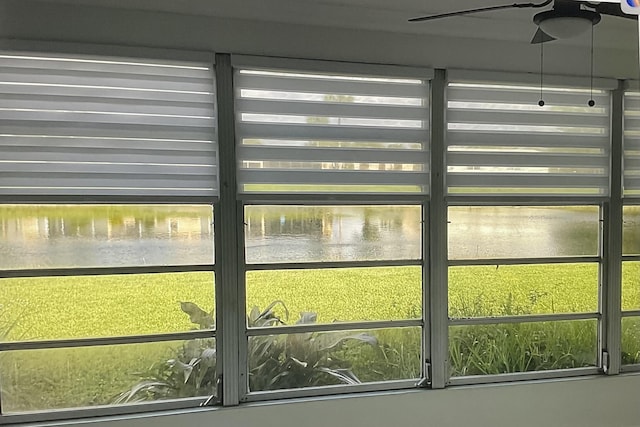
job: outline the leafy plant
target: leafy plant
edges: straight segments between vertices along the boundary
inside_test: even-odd
[[[251,337],[249,341],[249,389],[255,391],[270,390],[340,384],[357,384],[361,382],[351,370],[348,362],[340,357],[340,353],[350,348],[364,344],[377,346],[377,339],[368,333],[326,332],[306,332],[300,333]],[[276,315],[275,309],[280,306],[288,318],[288,311],[282,301],[274,301],[262,312],[255,306],[248,315],[248,326],[253,327],[265,327],[285,324],[281,317]],[[303,312],[295,324],[312,324],[318,320],[315,312]]]
[[[339,352],[359,344],[377,345],[377,338],[365,333],[352,334],[340,332],[310,332],[304,333],[258,336],[249,338],[249,390],[268,390],[337,384],[356,384],[361,382],[349,368],[348,363],[337,356]],[[114,403],[126,403],[153,400],[212,395],[216,393],[216,372],[217,358],[214,339],[188,340],[173,358],[153,365],[147,372],[140,374],[141,380],[116,398]],[[283,301],[275,301],[262,311],[255,307],[249,312],[247,320],[249,327],[260,328],[284,325],[289,313]],[[181,302],[181,308],[200,329],[214,328],[214,316],[191,302]],[[305,311],[295,324],[309,324],[317,322],[317,314]],[[277,315],[276,309],[283,311],[284,316]]]
[[[186,341],[173,358],[159,363],[154,363],[146,373],[138,374],[143,378],[128,390],[117,396],[113,403],[128,403],[153,400],[170,399],[199,396],[216,395],[217,375],[217,353],[214,339],[198,339]],[[208,313],[194,303],[188,302],[180,302],[181,310],[188,315],[191,322],[198,325],[199,329],[211,329],[215,328],[213,312]]]

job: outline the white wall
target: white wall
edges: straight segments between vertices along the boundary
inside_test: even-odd
[[[439,67],[538,72],[538,47],[507,42],[488,44],[484,41],[330,29],[190,16],[41,4],[28,0],[0,0],[0,44],[11,45],[11,39],[59,41],[170,48],[327,59]],[[453,388],[435,391],[416,391],[392,394],[334,398],[210,410],[201,410],[179,414],[148,415],[121,419],[100,419],[81,422],[100,427],[238,426],[283,427],[296,426],[312,427],[328,425],[356,427],[421,425],[443,427],[452,426],[533,427],[548,426],[607,427],[640,426],[640,374],[613,377],[584,378],[571,380]],[[630,48],[597,50],[596,75],[615,78],[636,77],[638,62],[635,43]],[[547,53],[548,73],[587,75],[588,71],[584,53],[571,46],[560,45]]]
[[[42,3],[32,0],[0,0],[0,39],[53,40],[201,50],[251,54],[437,67],[516,71],[538,73],[540,53],[538,45],[503,41],[489,42],[479,39],[446,38],[427,35],[404,34],[268,23],[253,21],[137,11],[128,11]],[[601,44],[595,51],[595,76],[638,79],[637,38],[633,34],[625,41],[605,40],[608,34],[602,33]],[[588,76],[590,68],[588,49],[557,41],[545,48],[545,73]],[[624,48],[611,48],[617,43]],[[521,29],[528,32],[531,27]]]
[[[452,388],[441,390],[401,392],[387,395],[327,398],[302,402],[282,402],[244,407],[194,411],[180,414],[144,415],[132,418],[83,421],[80,426],[111,427],[196,427],[201,426],[294,427],[375,427],[379,426],[500,427],[640,427],[640,375],[624,375],[615,377],[582,378],[578,379]]]

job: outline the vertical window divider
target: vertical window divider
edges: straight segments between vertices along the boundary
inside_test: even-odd
[[[604,243],[603,247],[604,283],[602,294],[603,323],[602,328],[604,333],[603,340],[603,354],[606,350],[608,356],[608,366],[602,366],[610,376],[620,373],[621,357],[621,316],[622,260],[622,231],[623,225],[622,190],[622,165],[624,133],[623,129],[624,103],[624,82],[620,81],[617,89],[612,91],[611,104],[610,196],[609,202],[605,204],[604,217]]]
[[[446,169],[445,158],[446,116],[445,118],[447,77],[446,70],[436,68],[431,85],[431,127],[431,183],[431,196],[429,206],[428,227],[424,227],[423,235],[424,241],[429,243],[426,255],[423,282],[427,291],[423,299],[423,312],[427,313],[425,320],[424,335],[426,361],[431,365],[431,388],[436,389],[444,388],[448,380],[448,295],[447,211],[445,192],[445,175]]]
[[[220,189],[219,205],[216,210],[215,233],[215,240],[220,276],[215,279],[218,289],[216,303],[216,320],[218,335],[217,343],[220,366],[218,374],[222,376],[221,401],[223,406],[239,405],[240,351],[240,340],[241,326],[240,319],[244,317],[244,305],[240,303],[238,276],[239,259],[238,261],[239,246],[237,230],[242,226],[242,221],[238,222],[238,216],[236,200],[236,169],[233,71],[229,54],[216,54],[217,95],[219,128],[219,158],[225,159],[219,163]]]

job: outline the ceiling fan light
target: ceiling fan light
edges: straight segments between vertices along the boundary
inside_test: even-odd
[[[564,39],[574,37],[587,31],[591,28],[593,24],[591,20],[580,17],[560,16],[556,17],[548,18],[539,23],[540,29],[549,35],[557,39]]]

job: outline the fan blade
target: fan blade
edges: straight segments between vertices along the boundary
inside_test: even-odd
[[[539,28],[538,28],[531,41],[531,44],[539,44],[555,40],[557,39],[547,34]]]
[[[409,22],[420,22],[437,19],[464,15],[512,8],[540,8],[548,5],[554,0],[545,0],[544,2],[538,3],[517,3],[502,5],[479,8],[465,10],[446,13],[408,19]]]
[[[623,12],[619,3],[618,4],[610,3],[602,3],[596,4],[586,3],[586,5],[593,9],[598,13],[605,15],[620,17],[634,20],[638,20],[636,15],[630,15]]]

